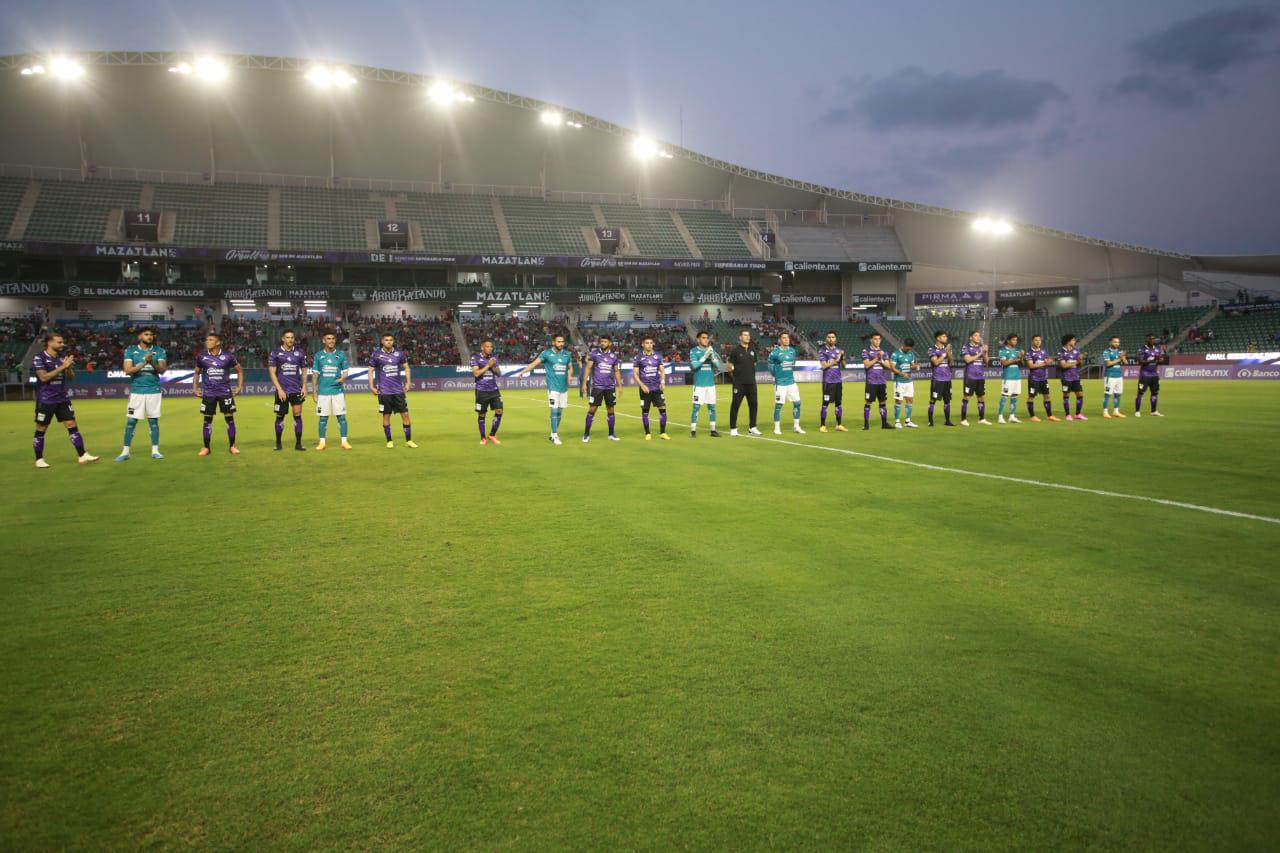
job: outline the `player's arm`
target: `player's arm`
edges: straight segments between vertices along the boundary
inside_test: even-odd
[[[840,354],[837,353],[836,357],[832,359],[824,361],[820,361],[820,369],[827,369],[836,366],[840,361]]]
[[[581,389],[585,394],[587,379],[594,367],[594,360],[589,357],[586,360],[582,376],[581,377]]]
[[[613,366],[613,376],[618,395],[620,396],[623,389],[623,385],[622,380],[619,363],[615,362]]]
[[[411,389],[411,384],[412,380],[411,375],[411,366],[407,359],[404,363],[404,389],[407,394]]]
[[[277,399],[284,400],[286,396],[284,391],[278,380],[276,367],[273,362],[268,361],[268,367],[269,377],[276,391]]]
[[[37,369],[36,374],[40,381],[47,382],[51,380],[61,373],[67,373],[70,377],[74,356],[69,354],[62,361],[59,366],[50,371]]]
[[[879,361],[878,357],[868,358],[863,357],[863,361],[864,369],[869,369]]]
[[[197,398],[201,398],[200,386],[201,374],[202,372],[200,363],[197,360],[193,373],[193,396]]]
[[[163,373],[167,368],[167,355],[153,360],[155,369],[159,373]]]
[[[472,368],[473,377],[477,379],[481,377],[484,373],[488,371],[490,366],[488,362],[487,362],[479,366],[473,364],[471,370]]]
[[[232,366],[236,374],[237,380],[237,384],[233,392],[233,396],[239,395],[243,392],[245,380],[243,369],[237,361]]]
[[[516,378],[521,378],[527,376],[535,369],[543,363],[541,357],[538,356],[524,368],[521,372],[517,374]],[[571,373],[571,366],[570,368],[570,375]]]
[[[304,355],[303,363],[300,365],[301,377],[301,389],[300,394],[305,401],[307,394],[307,384],[306,380],[310,367],[308,362]]]
[[[145,364],[145,361],[136,365],[135,365],[131,359],[125,358],[123,365],[123,369],[126,375],[132,376],[140,372]]]
[[[930,361],[933,366],[937,366],[941,364],[946,360],[946,356],[945,351],[944,353],[935,355],[929,355]]]
[[[376,378],[377,372],[377,365],[371,360],[369,364],[368,373],[369,392],[376,396],[377,394]]]
[[[664,362],[660,364],[659,373],[659,390],[665,392],[666,384],[665,380],[666,372],[666,363]]]

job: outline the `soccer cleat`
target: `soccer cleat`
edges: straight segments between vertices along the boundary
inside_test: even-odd
[[[78,457],[78,463],[83,465],[86,464],[90,464],[99,460],[100,457],[85,453]]]
[[[496,445],[500,445],[501,441],[495,436],[492,435],[488,437],[489,442]]]
[[[691,430],[690,433],[690,437],[692,438],[696,438],[697,436],[697,431],[695,430]]]
[[[1072,414],[1068,414],[1065,416],[1065,420],[1069,422],[1074,420],[1076,416],[1070,415]]]
[[[406,441],[405,446],[409,448],[417,449],[418,445],[413,441]]]
[[[283,448],[282,447],[282,446],[278,444],[274,447],[274,451],[279,452],[281,452]]]
[[[806,432],[803,428],[796,424],[793,428],[793,432],[797,434],[806,434]]]
[[[1135,411],[1134,416],[1135,418],[1139,418],[1142,416],[1140,411]]]
[[[388,440],[385,445],[388,449],[393,448],[394,448],[394,442],[390,440]]]
[[[116,462],[126,462],[130,460],[131,456],[127,453],[123,453],[118,456],[115,459]]]
[[[712,437],[720,437],[720,436],[719,432],[715,430],[711,430],[709,434],[711,438]]]
[[[998,421],[996,421],[1000,424],[1005,424],[1006,422],[1005,418],[1002,414],[998,416]]]
[[[914,429],[919,428],[917,424],[909,420],[903,423],[906,428]]]
[[[1124,419],[1128,417],[1118,410],[1113,413],[1112,418],[1116,418]]]
[[[1056,416],[1050,415],[1045,419],[1049,422],[1060,422],[1061,420]]]
[[[485,446],[488,442],[488,438],[486,437],[482,437],[479,442],[480,446]]]
[[[1154,411],[1149,414],[1152,416],[1160,417],[1164,417],[1163,413],[1162,413],[1158,411]]]
[[[984,418],[982,418],[977,422],[981,425],[992,425],[992,422]]]
[[[1111,419],[1112,416],[1107,412],[1104,411],[1104,412],[1102,416],[1104,419]]]
[[[51,466],[44,458],[40,458],[35,461],[35,468],[41,469],[50,468]]]
[[[943,425],[947,427],[955,427],[957,424],[948,420],[949,421],[945,421]]]
[[[584,435],[582,439],[583,444],[584,443],[589,443],[590,437],[589,435]]]
[[[154,460],[161,460],[165,458],[163,454],[158,451],[151,453],[151,458]]]
[[[1022,423],[1016,416],[1011,415],[1008,419],[1008,423],[1013,424]]]
[[[341,439],[340,445],[341,449],[345,450],[349,450],[353,448],[349,441],[345,439]]]
[[[198,456],[203,457],[210,455],[210,450],[207,446],[199,451]]]
[[[776,435],[781,435],[782,433],[781,429],[779,425],[775,425],[773,432]]]
[[[619,437],[613,434],[611,434],[607,436],[608,440],[618,442],[616,441],[621,441]]]
[[[326,448],[326,439],[319,439],[315,447],[315,451],[324,451]]]
[[[894,429],[902,429],[902,423],[899,421],[895,421],[894,424]]]
[[[970,426],[970,425],[967,419],[963,419],[958,423],[962,426],[966,427]]]
[[[1037,416],[1032,415],[1029,419],[1029,422],[1033,422],[1037,423],[1041,422],[1041,419]]]
[[[652,439],[652,434],[650,433],[645,433],[644,440],[647,441],[651,441]]]
[[[842,425],[838,425],[835,427],[835,431],[840,432],[846,432],[849,430]]]
[[[562,441],[558,435],[554,435],[551,439],[553,444],[557,446],[562,446]]]
[[[828,431],[827,427],[824,425],[820,425],[818,432],[821,433],[827,433]]]
[[[881,427],[882,430],[892,430],[895,428],[886,422],[882,422]]]
[[[869,424],[864,424],[863,431],[869,431],[870,427],[869,428]]]
[[[235,446],[232,446],[228,448],[231,455],[240,455],[241,451]]]
[[[1086,421],[1088,420],[1087,416],[1078,413],[1075,417],[1077,421]]]
[[[737,437],[739,436],[739,432],[736,428],[732,428],[730,431],[730,436],[733,437]]]
[[[669,441],[671,440],[669,435],[666,433],[661,433],[659,436],[660,440]]]
[[[748,431],[749,435],[759,436],[763,434],[755,427],[751,427]]]
[[[306,448],[300,445],[295,445],[294,450],[300,452],[305,452]]]

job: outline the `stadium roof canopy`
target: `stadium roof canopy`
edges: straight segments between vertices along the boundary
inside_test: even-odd
[[[461,97],[444,106],[431,96],[439,80],[423,75],[359,65],[334,65],[306,59],[231,54],[216,57],[230,72],[217,84],[169,70],[199,59],[188,52],[90,52],[70,55],[87,69],[78,80],[62,80],[51,74],[23,74],[21,70],[50,63],[52,57],[40,54],[0,56],[0,115],[7,132],[0,136],[0,160],[6,174],[20,174],[23,166],[41,167],[32,174],[131,178],[153,181],[230,181],[481,192],[573,198],[579,192],[594,200],[649,201],[731,202],[736,212],[825,210],[837,222],[840,214],[891,215],[908,253],[917,264],[977,270],[991,267],[991,247],[970,233],[974,213],[827,187],[752,169],[658,141],[655,155],[643,161],[632,151],[639,132],[561,105],[485,87],[446,80]],[[1084,279],[1153,274],[1177,277],[1182,269],[1207,267],[1201,260],[1179,252],[1141,247],[1018,222],[1019,239],[1002,249],[1001,267],[1007,271]],[[355,81],[349,86],[317,87],[307,76],[315,68],[342,71]],[[549,125],[541,117],[550,110],[563,122]]]

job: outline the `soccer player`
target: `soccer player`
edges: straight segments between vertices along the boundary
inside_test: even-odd
[[[887,418],[887,376],[891,369],[888,355],[881,347],[881,335],[873,332],[868,341],[868,347],[864,348],[861,355],[865,372],[864,395],[864,431],[869,430],[869,424],[872,402],[878,402],[882,429],[892,429]]]
[[[497,358],[493,354],[494,345],[492,339],[486,339],[481,342],[479,352],[472,354],[470,365],[475,383],[475,407],[481,447],[489,443],[496,445],[502,444],[497,437],[503,414],[503,404],[497,380],[501,373]],[[485,415],[487,410],[493,410],[493,417],[490,431],[486,437]]]
[[[296,451],[304,451],[302,444],[303,423],[302,418],[302,406],[306,397],[306,381],[307,359],[305,354],[295,346],[296,336],[293,330],[286,330],[281,334],[280,345],[271,351],[267,360],[269,377],[275,389],[275,451],[281,451],[284,417],[292,409]]]
[[[213,417],[220,410],[225,420],[230,453],[238,456],[240,452],[236,445],[236,428],[234,414],[237,408],[235,399],[244,389],[244,374],[241,366],[233,353],[225,351],[222,347],[220,335],[212,331],[207,333],[205,343],[206,351],[196,357],[193,378],[193,395],[202,402],[200,407],[203,418],[203,446],[198,455],[202,457],[210,455],[210,446]],[[230,385],[229,375],[234,370],[237,380],[234,388]]]
[[[549,441],[557,446],[562,444],[557,431],[568,403],[568,389],[573,380],[574,355],[566,348],[564,336],[556,334],[552,339],[552,346],[544,350],[516,376],[526,377],[539,366],[544,366],[550,411],[550,430]]]
[[[348,378],[349,368],[346,352],[336,349],[336,335],[332,332],[322,335],[322,349],[315,356],[312,363],[312,391],[317,404],[318,426],[318,442],[315,449],[319,451],[325,450],[328,423],[330,416],[336,416],[339,428],[342,450],[348,450],[352,448],[348,440],[348,430],[344,384]]]
[[[797,358],[796,350],[791,344],[790,333],[784,332],[778,336],[778,343],[770,353],[768,361],[774,380],[775,391],[774,395],[775,401],[773,422],[775,435],[781,434],[781,413],[785,402],[791,402],[793,418],[793,433],[805,434],[800,422],[801,402],[799,389],[794,377],[794,371]]]
[[[747,402],[749,417],[749,434],[757,436],[762,435],[757,427],[758,393],[756,374],[756,363],[758,359],[758,353],[752,342],[750,329],[744,328],[739,331],[738,345],[732,348],[725,362],[726,368],[732,378],[732,400],[730,414],[730,436],[737,436],[738,415],[743,402]]]
[[[1035,415],[1035,397],[1041,395],[1047,421],[1058,422],[1058,418],[1052,415],[1048,374],[1050,359],[1048,352],[1044,349],[1042,336],[1034,335],[1031,340],[1031,346],[1024,359],[1029,369],[1028,413],[1030,422],[1040,422],[1040,418]]]
[[[906,338],[890,357],[889,369],[894,373],[894,429],[919,428],[912,420],[914,393],[914,382],[911,374],[916,362],[913,339]],[[905,407],[906,422],[900,420],[901,409]]]
[[[998,406],[998,423],[1005,424],[1006,403],[1009,411],[1007,423],[1014,424],[1021,422],[1016,416],[1018,398],[1021,394],[1022,387],[1021,366],[1024,359],[1024,353],[1019,347],[1020,340],[1018,334],[1008,334],[1003,345],[997,352],[997,360],[1002,369],[1001,397]]]
[[[930,360],[932,371],[928,419],[929,427],[935,426],[934,416],[935,406],[939,399],[944,403],[944,426],[956,426],[950,419],[952,387],[953,376],[951,367],[952,351],[948,341],[948,334],[943,331],[935,331],[935,345],[929,349],[927,354]]]
[[[658,406],[660,432],[658,437],[662,440],[671,440],[666,432],[667,422],[667,411],[665,399],[665,370],[662,356],[654,350],[654,339],[650,336],[645,336],[642,340],[642,350],[634,362],[635,377],[640,390],[642,406],[642,419],[646,441],[652,440],[650,425],[650,411],[652,406]]]
[[[1144,346],[1140,348],[1138,356],[1139,366],[1138,390],[1135,405],[1135,417],[1141,417],[1142,399],[1145,392],[1149,390],[1151,395],[1150,412],[1152,416],[1164,417],[1158,410],[1158,396],[1160,385],[1159,365],[1167,360],[1163,346],[1158,343],[1154,334],[1147,334]]]
[[[388,333],[381,337],[380,348],[371,353],[369,360],[369,391],[377,397],[383,425],[387,448],[394,448],[394,443],[391,437],[391,417],[393,413],[400,413],[406,447],[413,448],[419,447],[412,439],[410,415],[405,393],[411,382],[411,371],[407,354],[396,348],[394,336]]]
[[[985,417],[985,370],[988,348],[981,340],[981,332],[975,329],[970,335],[968,343],[963,347],[961,352],[965,365],[963,381],[963,395],[960,424],[966,427],[970,425],[967,419],[967,414],[970,397],[976,396],[979,416],[978,423],[982,425],[992,425]]]
[[[690,350],[690,364],[693,382],[691,422],[691,437],[696,438],[699,415],[703,405],[707,406],[711,437],[720,437],[716,427],[716,393],[715,378],[723,363],[719,355],[711,345],[709,333],[704,330],[697,334],[697,345]]]
[[[115,461],[124,462],[129,460],[131,443],[139,419],[146,418],[149,426],[152,458],[158,460],[163,459],[159,446],[159,424],[162,396],[159,375],[167,368],[167,355],[164,349],[155,344],[155,331],[150,326],[138,330],[137,343],[125,349],[123,368],[131,383],[122,451]]]
[[[69,439],[76,451],[79,464],[87,464],[98,461],[99,457],[91,455],[86,451],[83,438],[78,428],[71,400],[65,384],[74,377],[74,355],[61,356],[65,343],[63,337],[55,333],[45,335],[45,348],[33,358],[32,370],[37,380],[34,439],[35,468],[51,468],[44,458],[45,432],[54,420],[61,422],[67,430]]]
[[[1089,420],[1083,413],[1083,390],[1079,371],[1081,364],[1082,354],[1076,346],[1076,336],[1068,333],[1063,336],[1061,349],[1057,352],[1057,360],[1060,371],[1064,410],[1067,420]],[[1074,419],[1070,412],[1070,392],[1076,395],[1076,405]]]
[[[847,432],[847,428],[843,427],[842,422],[843,407],[842,402],[842,371],[845,353],[838,345],[838,337],[835,331],[828,331],[825,336],[824,345],[817,354],[823,374],[822,405],[820,409],[820,423],[819,432],[824,433],[828,432],[826,424],[829,406],[835,406],[836,431]]]
[[[584,393],[589,380],[591,387],[588,413],[585,420],[583,442],[588,443],[595,415],[602,402],[607,408],[608,440],[619,441],[615,428],[615,417],[616,398],[621,385],[620,358],[617,352],[613,350],[611,336],[603,335],[598,338],[598,347],[588,358],[585,366],[582,387]]]
[[[1109,347],[1102,352],[1104,374],[1103,417],[1106,419],[1127,417],[1120,411],[1120,406],[1123,389],[1123,369],[1128,354],[1120,349],[1121,342],[1119,336],[1112,336],[1109,341]],[[1109,402],[1113,411],[1108,411]]]

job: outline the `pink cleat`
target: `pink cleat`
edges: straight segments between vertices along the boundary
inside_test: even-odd
[[[1075,416],[1076,420],[1082,421],[1086,421],[1089,419],[1083,414],[1078,414],[1076,415]]]
[[[240,455],[240,450],[235,446],[231,446],[229,449],[229,453],[232,455]]]
[[[206,447],[207,448],[202,448],[199,452],[198,456],[203,457],[210,455],[210,449]]]
[[[1066,421],[1070,421],[1074,420],[1077,416],[1074,416],[1070,414],[1066,414],[1065,419]]]

